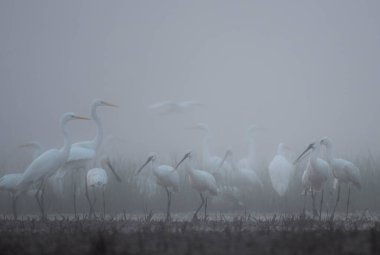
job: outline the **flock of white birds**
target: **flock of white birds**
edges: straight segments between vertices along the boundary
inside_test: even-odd
[[[75,217],[77,217],[77,197],[80,187],[84,187],[84,193],[90,208],[90,216],[95,215],[94,204],[96,200],[96,193],[101,192],[103,197],[103,218],[106,214],[104,193],[108,182],[107,170],[111,172],[119,183],[123,181],[113,167],[108,158],[103,156],[100,151],[103,141],[103,130],[102,123],[97,113],[98,107],[118,107],[103,100],[95,99],[91,105],[91,119],[97,125],[97,133],[93,140],[72,143],[67,130],[68,123],[73,120],[90,120],[70,112],[63,114],[60,121],[64,142],[62,148],[43,151],[42,146],[36,142],[31,142],[20,146],[34,149],[34,159],[23,173],[17,173],[7,174],[0,178],[0,189],[9,192],[12,198],[12,208],[15,220],[17,217],[17,208],[16,203],[19,196],[24,194],[35,197],[43,218],[47,216],[44,204],[44,196],[46,185],[53,185],[59,194],[63,194],[64,190],[63,182],[69,179],[64,176],[71,175],[71,186],[74,187],[73,194],[73,206]],[[210,196],[217,196],[222,192],[238,189],[248,191],[252,191],[254,187],[263,187],[263,183],[257,174],[258,162],[253,136],[258,127],[253,125],[247,130],[251,138],[248,156],[236,161],[231,150],[227,150],[225,157],[213,156],[209,148],[210,132],[208,124],[200,123],[192,128],[204,132],[201,161],[201,166],[195,166],[192,152],[187,152],[176,166],[157,164],[157,153],[151,153],[144,164],[136,171],[136,175],[140,174],[147,165],[151,164],[156,183],[165,189],[167,194],[167,208],[166,217],[168,221],[171,217],[170,213],[172,193],[180,191],[180,179],[177,169],[185,163],[186,174],[191,187],[200,194],[201,204],[195,211],[192,219],[197,219],[199,211],[204,207],[205,219],[207,215],[207,201]],[[278,146],[277,153],[268,166],[268,172],[273,188],[279,196],[284,196],[294,175],[295,165],[309,154],[307,165],[302,176],[302,183],[304,187],[305,203],[307,194],[310,193],[313,200],[313,216],[322,215],[315,207],[315,192],[321,192],[321,205],[323,200],[323,185],[332,175],[334,179],[334,185],[337,189],[337,198],[331,218],[332,220],[340,198],[340,189],[342,182],[349,185],[349,193],[347,201],[347,213],[349,204],[351,183],[360,190],[360,171],[352,162],[334,157],[332,141],[328,138],[324,138],[311,143],[301,155],[292,163],[291,148],[281,142]],[[185,113],[203,105],[195,101],[176,102],[171,100],[147,107],[159,114]],[[326,161],[322,159],[320,149],[325,146],[327,154]]]

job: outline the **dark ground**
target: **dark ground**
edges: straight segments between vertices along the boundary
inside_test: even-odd
[[[173,221],[169,223],[144,217],[138,220],[123,219],[91,220],[86,219],[70,220],[64,217],[45,221],[30,218],[16,221],[4,219],[0,219],[0,254],[6,254],[171,254],[283,254],[380,254],[380,222],[376,219],[370,219],[362,217],[352,217],[347,220],[336,220],[332,222],[328,220],[316,220],[294,216],[251,218],[253,217],[237,217],[226,220],[221,215],[219,219],[211,219],[206,222]]]

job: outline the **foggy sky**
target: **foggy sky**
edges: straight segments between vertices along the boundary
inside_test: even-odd
[[[269,158],[273,155],[279,142],[288,143],[297,153],[311,141],[328,135],[335,142],[338,155],[366,154],[369,149],[378,154],[380,122],[379,110],[380,52],[380,3],[376,1],[202,1],[19,1],[5,0],[0,2],[0,112],[2,155],[17,145],[32,140],[39,141],[48,148],[62,146],[62,139],[58,122],[62,113],[69,111],[88,116],[92,98],[101,98],[119,105],[118,109],[100,109],[99,114],[104,122],[105,133],[125,139],[130,155],[144,155],[152,150],[166,154],[200,148],[202,133],[186,128],[198,122],[207,122],[213,134],[212,149],[220,155],[228,148],[238,151],[239,156],[246,154],[247,140],[246,130],[249,125],[256,124],[266,128],[259,134],[258,145]],[[156,116],[147,110],[145,106],[164,100],[196,100],[205,104],[205,109],[181,116]],[[91,139],[95,133],[94,123],[71,122],[69,127],[74,141]]]

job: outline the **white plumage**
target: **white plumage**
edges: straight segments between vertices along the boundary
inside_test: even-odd
[[[271,182],[273,188],[280,196],[284,196],[289,186],[289,184],[294,172],[294,165],[289,161],[288,154],[289,149],[284,143],[280,143],[277,150],[277,154],[272,160],[269,165],[268,169]]]

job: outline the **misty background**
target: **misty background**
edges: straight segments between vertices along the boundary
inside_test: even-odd
[[[208,123],[212,134],[211,146],[215,154],[222,155],[228,147],[237,152],[238,158],[247,154],[248,140],[246,129],[253,123],[265,129],[257,135],[258,154],[270,161],[279,143],[284,141],[298,153],[311,141],[328,135],[334,142],[338,155],[367,155],[369,149],[375,156],[379,155],[380,127],[379,103],[380,57],[380,3],[375,1],[128,1],[0,1],[0,89],[1,157],[10,161],[8,168],[17,168],[17,159],[8,159],[15,147],[31,140],[40,141],[46,148],[61,147],[62,139],[58,122],[62,113],[69,111],[88,116],[92,98],[100,98],[119,105],[119,109],[103,109],[99,111],[107,135],[111,134],[124,140],[123,151],[118,152],[129,158],[143,158],[151,151],[156,151],[163,155],[180,154],[189,149],[200,150],[203,134],[187,128],[198,122]],[[159,116],[148,110],[146,106],[165,100],[196,100],[204,104],[203,108],[184,115]],[[91,139],[95,134],[95,124],[74,122],[69,125],[74,142]],[[12,169],[0,169],[4,174]]]

